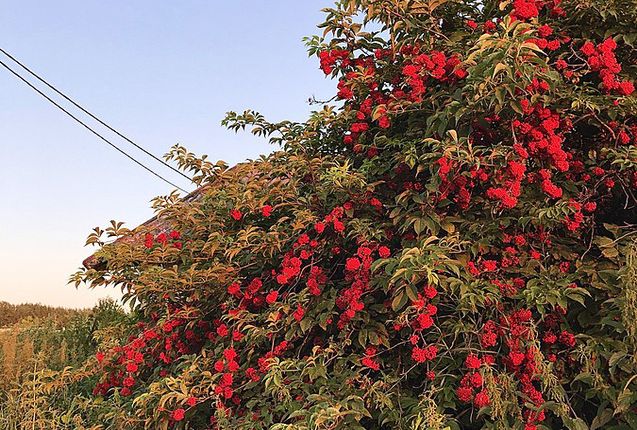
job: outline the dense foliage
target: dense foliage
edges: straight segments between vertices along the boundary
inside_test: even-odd
[[[104,231],[97,229],[88,241],[99,246],[100,264],[79,272],[72,279],[93,286],[118,285],[141,317],[126,343],[98,351],[94,364],[100,376],[94,388],[94,402],[110,401],[118,406],[100,418],[101,428],[202,429],[614,429],[637,428],[637,228],[637,127],[634,88],[637,7],[633,1],[571,0],[456,1],[343,0],[326,12],[323,36],[306,40],[325,74],[337,80],[337,95],[303,123],[269,122],[256,112],[229,113],[223,124],[234,130],[248,128],[283,148],[272,155],[228,169],[175,146],[169,156],[203,188],[185,201],[174,194],[154,201],[163,229],[141,227],[132,233],[117,222]]]

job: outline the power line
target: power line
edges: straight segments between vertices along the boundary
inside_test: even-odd
[[[0,47],[0,52],[1,52],[12,60],[27,72],[61,96],[76,107],[120,137],[154,159],[172,170],[188,180],[191,181],[192,179],[179,170],[167,163],[165,161],[151,153],[117,130],[80,105],[54,86],[41,77],[5,50]]]
[[[0,59],[0,64],[15,76],[63,112],[99,138],[135,163],[163,181],[185,193],[189,193],[187,191],[157,173],[133,157],[104,137],[99,133],[85,123],[49,97],[6,64]]]

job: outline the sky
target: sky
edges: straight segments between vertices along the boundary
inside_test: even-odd
[[[277,149],[247,133],[235,134],[219,125],[226,111],[255,109],[274,122],[284,119],[303,121],[311,110],[307,98],[327,99],[333,94],[335,84],[321,74],[316,59],[308,57],[301,37],[321,33],[315,26],[322,21],[321,8],[332,5],[329,0],[235,0],[231,1],[189,0],[171,1],[141,0],[61,0],[54,2],[27,0],[0,0],[0,46],[93,113],[156,155],[162,155],[177,142],[196,153],[233,164]],[[55,306],[88,307],[104,296],[119,297],[114,289],[91,290],[67,284],[68,278],[95,249],[84,246],[86,237],[94,227],[107,225],[112,218],[133,228],[153,215],[149,202],[154,196],[169,194],[173,189],[131,162],[74,122],[4,69],[0,70],[0,300],[14,303],[37,302]],[[104,132],[127,151],[189,191],[193,186],[108,132]]]

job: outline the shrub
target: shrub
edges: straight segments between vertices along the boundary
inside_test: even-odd
[[[121,345],[98,352],[96,365],[101,377],[93,393],[123,402],[119,418],[131,428],[308,429],[459,429],[636,428],[637,255],[635,189],[637,185],[636,106],[634,95],[634,3],[516,0],[512,2],[343,0],[325,13],[324,36],[307,39],[310,54],[317,56],[323,73],[338,80],[336,97],[303,123],[269,122],[256,112],[229,113],[223,123],[233,130],[249,129],[283,146],[279,153],[231,168],[199,158],[177,145],[167,157],[194,175],[200,191],[182,201],[175,194],[154,200],[160,223],[130,231],[117,223],[88,237],[99,246],[100,265],[78,272],[73,279],[95,287],[112,284],[121,288],[140,316],[137,332]]]

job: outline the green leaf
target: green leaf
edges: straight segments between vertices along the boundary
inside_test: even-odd
[[[394,311],[398,311],[402,309],[406,304],[408,298],[404,291],[400,291],[394,298],[392,302],[392,308]]]

